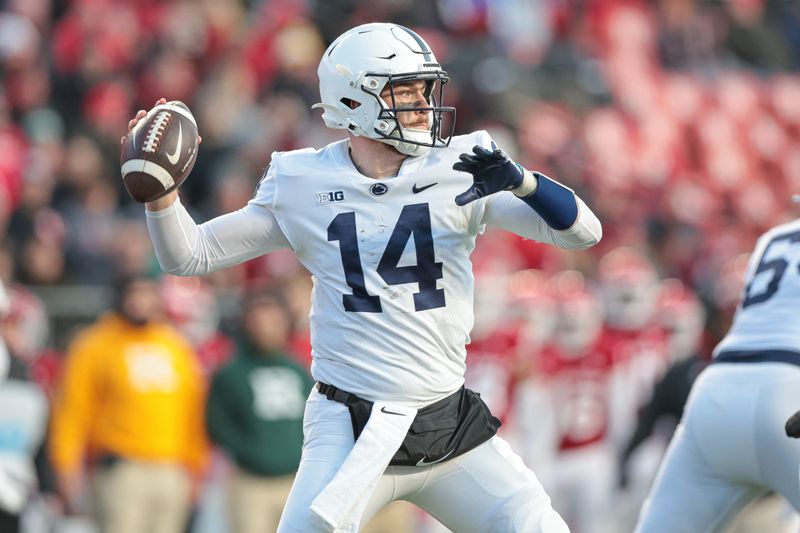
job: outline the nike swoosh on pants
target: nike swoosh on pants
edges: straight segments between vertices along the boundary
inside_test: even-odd
[[[454,450],[452,450],[439,459],[432,461],[428,462],[426,461],[427,457],[424,457],[417,462],[415,465],[419,467],[432,465],[443,461],[452,454]]]

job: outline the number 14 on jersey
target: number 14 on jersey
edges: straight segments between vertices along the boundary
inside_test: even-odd
[[[422,311],[446,306],[444,289],[437,289],[437,280],[443,278],[442,269],[442,262],[436,262],[432,235],[430,211],[428,203],[422,203],[404,206],[376,270],[383,280],[389,285],[412,283],[418,283],[418,291],[413,295],[415,311]],[[382,312],[380,296],[369,294],[367,290],[359,251],[355,212],[345,212],[337,215],[328,226],[328,241],[338,241],[346,282],[353,294],[343,294],[343,305],[347,312]],[[413,234],[416,256],[416,265],[398,266],[405,247]]]

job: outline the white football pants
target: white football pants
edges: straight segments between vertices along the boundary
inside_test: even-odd
[[[636,531],[640,533],[709,533],[722,531],[738,511],[755,498],[770,490],[783,495],[796,509],[800,510],[800,481],[797,474],[800,461],[800,441],[788,438],[784,432],[784,425],[789,416],[800,408],[800,367],[783,363],[722,363],[711,365],[700,375],[691,392],[683,418],[671,442],[648,499],[643,507]]]
[[[455,533],[501,533],[569,533],[567,526],[551,506],[550,499],[534,474],[500,437],[495,436],[484,444],[458,457],[426,467],[395,466],[387,468],[369,502],[361,522],[362,528],[378,510],[393,500],[406,500],[424,509]],[[304,418],[304,442],[301,462],[278,528],[279,533],[311,533],[326,531],[320,519],[309,510],[311,503],[332,478],[348,454],[354,443],[349,412],[345,405],[329,400],[314,389],[307,401]]]

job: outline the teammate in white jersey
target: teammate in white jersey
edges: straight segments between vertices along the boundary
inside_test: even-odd
[[[239,263],[280,248],[291,248],[314,277],[313,302],[310,317],[313,353],[312,375],[319,382],[307,401],[302,461],[278,531],[355,531],[388,502],[401,498],[422,507],[453,531],[551,533],[568,531],[534,474],[495,432],[499,423],[475,394],[463,388],[466,347],[473,322],[473,276],[469,257],[477,236],[488,223],[528,238],[566,248],[586,248],[600,241],[602,227],[593,213],[571,190],[541,174],[522,169],[498,149],[485,131],[454,137],[443,129],[454,109],[440,105],[448,77],[423,39],[402,25],[374,23],[345,32],[325,52],[318,70],[325,125],[350,132],[349,139],[322,147],[274,154],[254,198],[242,209],[197,226],[174,193],[146,205],[148,227],[162,268],[171,274],[194,276]],[[395,437],[380,428],[397,422],[403,443],[382,446]],[[348,486],[347,478],[358,452],[368,459]],[[338,522],[323,510],[345,514],[351,503],[355,511]],[[343,489],[326,500],[328,489],[341,481]],[[378,468],[374,481],[366,472]],[[145,114],[141,110],[130,126]]]
[[[637,529],[641,533],[721,532],[746,504],[771,490],[782,495],[800,511],[800,484],[798,478],[800,459],[800,442],[786,438],[783,424],[798,407],[797,395],[800,385],[800,219],[771,229],[759,238],[748,267],[743,295],[729,332],[716,348],[712,362],[695,382],[680,424],[672,440],[648,500],[643,508]],[[792,434],[789,423],[785,432]]]

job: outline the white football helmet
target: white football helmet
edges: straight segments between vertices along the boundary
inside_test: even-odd
[[[326,50],[318,67],[321,101],[312,107],[324,109],[322,117],[327,127],[335,129],[346,129],[354,135],[366,137],[390,144],[402,153],[413,156],[421,155],[432,147],[443,147],[449,144],[455,125],[455,108],[441,106],[443,98],[443,85],[449,81],[447,74],[440,66],[427,43],[414,31],[399,25],[387,23],[369,23],[349,30],[336,39]],[[379,96],[387,85],[416,80],[426,81],[426,107],[396,107],[393,91],[389,103]],[[397,119],[398,111],[423,111],[429,114],[428,129],[404,128]],[[443,135],[443,118],[446,113],[451,113],[447,135]]]

